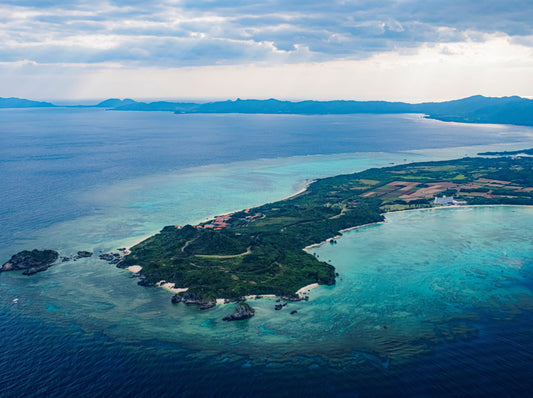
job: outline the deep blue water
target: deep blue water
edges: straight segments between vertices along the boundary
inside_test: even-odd
[[[532,336],[533,312],[529,311],[510,321],[479,320],[478,326],[484,333],[476,338],[441,343],[429,354],[420,356],[417,361],[397,369],[387,369],[380,364],[379,359],[362,361],[356,358],[350,362],[330,362],[321,357],[301,356],[295,362],[281,363],[275,361],[252,366],[247,358],[232,359],[225,362],[215,355],[196,358],[193,353],[175,344],[155,340],[132,344],[120,343],[99,334],[86,334],[74,324],[66,328],[32,319],[0,313],[0,335],[2,339],[2,350],[0,364],[0,388],[2,397],[68,397],[121,396],[248,397],[252,396],[311,397],[328,396],[351,397],[452,397],[497,396],[517,397],[528,396],[533,386],[533,347]]]
[[[72,194],[101,185],[105,186],[125,179],[199,166],[267,158],[285,158],[300,155],[331,154],[359,152],[399,152],[407,150],[519,142],[531,136],[531,129],[518,127],[466,125],[425,120],[420,116],[388,115],[295,116],[287,115],[177,115],[161,112],[120,112],[95,109],[58,108],[54,109],[8,109],[0,110],[0,215],[0,242],[6,242],[30,230],[88,214],[93,210],[86,204],[73,200]]]
[[[333,289],[313,292],[311,301],[298,307],[302,319],[271,311],[269,302],[257,303],[258,313],[250,322],[230,325],[219,321],[224,308],[201,313],[193,309],[172,307],[164,292],[139,287],[122,272],[92,260],[54,267],[29,279],[15,274],[0,274],[0,397],[89,397],[104,396],[267,397],[271,396],[410,397],[525,396],[533,386],[533,307],[529,293],[533,287],[531,256],[527,250],[507,265],[506,276],[518,291],[505,300],[519,303],[504,308],[495,317],[494,306],[477,308],[475,317],[451,320],[429,341],[426,336],[410,342],[407,348],[430,347],[405,358],[385,356],[379,349],[401,344],[396,338],[374,342],[376,349],[365,349],[367,343],[352,323],[362,320],[361,331],[373,321],[371,316],[388,316],[386,306],[356,316],[356,309],[335,304],[335,293],[346,289],[347,277]],[[325,155],[323,173],[329,173],[338,153],[353,153],[359,161],[367,153],[387,152],[376,163],[412,157],[411,150],[516,143],[523,141],[533,142],[533,130],[521,127],[450,124],[402,115],[295,116],[261,115],[175,115],[167,113],[110,112],[87,109],[0,110],[0,253],[7,253],[33,231],[52,231],[90,242],[120,237],[121,229],[94,238],[89,232],[111,204],[124,198],[87,199],[87,195],[113,190],[126,198],[126,205],[131,211],[122,216],[133,224],[132,212],[156,213],[160,191],[168,199],[173,190],[152,176],[171,174],[179,176],[177,189],[192,186],[198,181],[197,192],[187,192],[187,198],[216,212],[244,205],[232,197],[245,189],[223,172],[230,163],[272,158],[280,165],[269,169],[270,175],[250,169],[250,163],[233,163],[233,174],[265,184],[267,191],[284,192],[271,181],[306,178],[305,167],[314,178],[321,166],[291,158],[308,155]],[[476,269],[482,279],[465,279],[469,286],[484,286],[483,295],[489,296],[486,274]],[[211,184],[219,188],[220,196],[204,200]],[[142,187],[142,201],[126,187]],[[379,266],[372,280],[390,287],[389,281],[380,281]],[[506,213],[495,213],[495,223],[504,222]],[[418,249],[401,242],[399,252]],[[451,151],[452,156],[463,156],[463,148]],[[76,220],[81,220],[88,230],[77,229]],[[434,318],[420,324],[436,325]],[[111,188],[124,182],[126,189]],[[381,251],[392,250],[386,244]]]

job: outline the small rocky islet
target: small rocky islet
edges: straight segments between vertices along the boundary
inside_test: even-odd
[[[56,250],[48,249],[41,250],[37,249],[32,250],[22,250],[11,257],[10,260],[3,264],[0,268],[0,272],[11,271],[23,271],[22,275],[32,275],[36,273],[45,271],[54,265],[58,263],[58,258],[62,264],[63,263],[71,261],[76,261],[83,258],[89,258],[93,256],[93,252],[82,250],[78,251],[76,255],[72,257],[62,256],[61,258]],[[113,260],[115,264],[119,262],[121,257],[120,255],[116,256],[112,254],[109,254],[109,260]],[[102,259],[108,260],[108,254],[99,256]]]
[[[30,275],[47,270],[50,267],[56,262],[59,257],[59,253],[57,251],[48,249],[42,250],[35,249],[31,251],[24,250],[12,256],[11,259],[2,265],[0,272],[9,271],[14,271],[23,270],[23,275]]]

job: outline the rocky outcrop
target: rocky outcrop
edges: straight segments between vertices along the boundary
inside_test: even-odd
[[[202,303],[199,308],[201,310],[205,310],[213,307],[216,306],[216,301],[214,300],[210,300],[210,301]]]
[[[99,259],[106,261],[110,264],[118,264],[122,258],[122,255],[118,253],[105,253],[100,255],[99,254]]]
[[[234,321],[247,319],[253,317],[255,314],[255,310],[248,304],[244,302],[239,302],[241,303],[238,303],[234,310],[234,312],[230,315],[223,318],[224,321]]]
[[[47,270],[57,260],[59,256],[58,252],[51,250],[38,250],[36,249],[31,251],[24,250],[12,256],[11,259],[0,268],[0,272],[4,271],[19,270],[24,270],[23,275],[30,275]]]
[[[46,270],[51,266],[49,265],[44,265],[42,266],[29,268],[22,272],[23,275],[28,275],[26,276],[32,275],[36,273],[41,272]]]
[[[182,302],[188,305],[199,305],[199,309],[203,310],[211,308],[216,305],[216,300],[205,300],[198,297],[192,292],[186,292],[184,293],[176,294],[172,297],[171,301],[174,305]]]
[[[91,257],[93,254],[92,252],[86,251],[78,251],[77,254],[77,256],[75,256],[74,260]]]
[[[141,275],[140,278],[140,279],[137,283],[138,285],[148,287],[152,287],[156,286],[156,283],[154,282],[147,281],[146,278]]]

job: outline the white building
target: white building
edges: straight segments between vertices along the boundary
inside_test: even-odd
[[[444,195],[441,197],[435,197],[434,202],[435,203],[433,204],[446,206],[451,205],[457,205],[466,204],[466,202],[464,201],[456,201],[453,196],[449,197],[448,197]]]

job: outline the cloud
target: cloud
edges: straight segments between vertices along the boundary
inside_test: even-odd
[[[129,96],[250,97],[390,99],[410,100],[447,99],[477,93],[489,95],[532,95],[533,41],[533,7],[528,0],[329,0],[100,0],[3,0],[0,4],[0,79],[4,95],[32,97],[72,96],[81,97]],[[29,95],[30,90],[41,94]]]
[[[0,53],[0,61],[13,61],[30,60],[38,63],[115,62],[144,66],[163,65],[175,66],[262,63],[326,62],[330,60],[363,59],[387,51],[410,51],[428,44],[451,43],[470,41],[485,41],[488,34],[502,33],[522,43],[528,43],[533,33],[533,9],[529,0],[493,1],[461,0],[397,0],[371,1],[265,0],[261,1],[237,0],[161,0],[157,1],[119,0],[71,1],[53,0],[4,0],[0,8],[0,34],[4,38]]]
[[[128,97],[138,99],[145,97],[177,98],[257,98],[322,99],[397,100],[414,102],[455,99],[475,94],[494,96],[517,95],[527,96],[533,93],[533,80],[531,74],[533,63],[529,48],[512,43],[505,35],[489,35],[485,42],[426,45],[415,52],[399,54],[394,52],[382,53],[360,60],[349,60],[314,63],[298,63],[271,65],[221,65],[181,67],[126,67],[118,62],[71,64],[62,65],[19,62],[16,69],[0,62],[0,75],[5,80],[2,85],[3,91],[15,96],[40,99]]]

